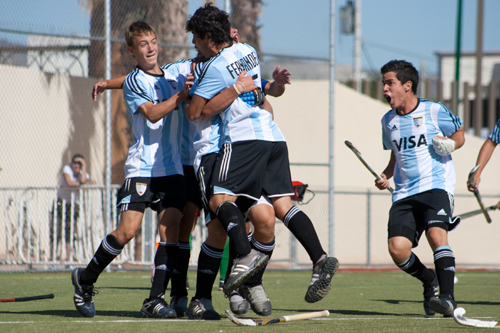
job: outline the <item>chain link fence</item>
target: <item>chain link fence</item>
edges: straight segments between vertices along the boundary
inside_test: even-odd
[[[76,265],[85,265],[104,236],[116,226],[119,214],[112,207],[110,222],[105,217],[105,104],[102,95],[96,103],[91,100],[92,86],[105,76],[105,0],[64,0],[34,1],[20,0],[2,5],[3,18],[0,22],[0,74],[4,78],[0,83],[0,158],[0,206],[4,212],[0,215],[0,271],[64,270]],[[328,158],[325,143],[320,150],[312,139],[303,137],[300,131],[300,114],[313,111],[322,115],[316,129],[328,138],[327,108],[312,109],[309,95],[301,100],[276,112],[278,121],[289,141],[293,178],[310,185],[305,199],[309,204],[300,206],[312,219],[325,249],[332,247],[343,265],[367,267],[392,264],[385,248],[385,225],[390,202],[388,195],[374,195],[352,188],[335,194],[335,226],[329,225]],[[324,85],[325,81],[310,81],[328,78],[328,29],[330,1],[320,0],[314,5],[318,13],[315,22],[305,22],[299,12],[295,17],[276,17],[283,31],[278,32],[262,27],[259,39],[250,40],[258,25],[258,15],[270,15],[263,1],[216,1],[219,8],[229,4],[239,12],[233,13],[233,24],[239,29],[242,40],[257,43],[271,32],[286,35],[287,26],[298,24],[311,31],[309,35],[324,40],[319,48],[309,48],[306,39],[287,46],[262,43],[259,48],[263,77],[269,79],[276,65],[289,68],[293,74],[294,86]],[[160,49],[159,62],[163,64],[195,55],[190,38],[184,28],[186,20],[203,1],[111,0],[111,77],[126,75],[136,65],[126,48],[124,33],[129,24],[137,20],[145,20],[156,29]],[[122,184],[124,176],[123,167],[131,140],[128,118],[121,91],[113,91],[111,97],[111,161],[112,203],[116,202],[116,189]],[[141,231],[114,262],[113,268],[127,267],[151,269],[156,239],[156,216],[147,210]],[[97,183],[79,189],[80,200],[60,201],[57,194],[63,169],[77,152],[85,157],[91,178]],[[276,227],[277,246],[273,256],[273,268],[310,268],[309,257],[279,221]],[[205,234],[201,220],[193,235],[192,265],[196,264],[197,255]],[[488,257],[483,260],[468,259],[467,263],[498,267],[500,260]],[[314,88],[316,100],[329,101],[328,91]],[[324,34],[315,34],[317,22]],[[336,70],[340,74],[343,70],[340,65]],[[466,207],[474,207],[472,200]]]

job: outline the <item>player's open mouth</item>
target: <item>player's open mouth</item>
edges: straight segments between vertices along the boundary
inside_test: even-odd
[[[384,97],[389,105],[390,103],[391,105],[391,96],[389,95],[384,95]]]

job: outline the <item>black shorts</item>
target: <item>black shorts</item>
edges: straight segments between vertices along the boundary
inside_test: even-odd
[[[200,163],[197,174],[198,182],[201,193],[201,200],[207,222],[211,219],[211,216],[215,217],[214,213],[210,211],[209,205],[209,201],[213,193],[212,180],[212,176],[214,169],[214,167],[218,157],[218,153],[212,153],[203,156]]]
[[[453,196],[448,194],[445,190],[433,189],[394,202],[390,210],[388,226],[388,238],[399,236],[407,237],[412,242],[414,247],[416,247],[422,233],[432,227],[438,227],[448,231],[448,227],[451,221],[453,211],[454,201]]]
[[[136,177],[126,179],[118,193],[117,200],[117,206],[121,208],[121,211],[132,210],[140,212],[144,212],[146,208],[150,207],[153,211],[160,212],[171,207],[176,208],[183,212],[186,199],[185,183],[183,175],[172,175],[163,177]]]
[[[201,194],[200,189],[193,166],[184,165],[183,168],[185,185],[186,189],[186,201],[190,201],[197,205],[198,209],[202,207],[201,200]]]
[[[236,196],[244,196],[257,201],[263,193],[270,197],[289,196],[293,195],[293,191],[290,172],[287,147],[285,142],[273,142],[257,140],[251,141],[244,141],[231,144],[224,144],[216,163],[212,177],[212,185],[214,189],[214,194],[219,194],[224,193]]]

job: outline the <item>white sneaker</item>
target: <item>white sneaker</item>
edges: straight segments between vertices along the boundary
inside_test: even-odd
[[[269,316],[272,312],[272,305],[267,296],[264,289],[263,285],[259,283],[259,285],[251,287],[243,286],[241,288],[243,296],[249,301],[252,309],[256,314],[263,316]]]

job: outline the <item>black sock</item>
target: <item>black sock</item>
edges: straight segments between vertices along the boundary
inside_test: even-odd
[[[434,252],[434,261],[436,272],[438,278],[440,289],[440,295],[445,295],[454,298],[454,288],[455,266],[455,260],[454,255],[452,249],[448,246],[438,247]]]
[[[296,207],[292,207],[285,215],[283,222],[302,245],[310,257],[311,261],[315,263],[319,260],[322,255],[327,253],[323,249],[318,237],[315,229],[311,221],[308,216]]]
[[[260,252],[266,254],[271,258],[273,251],[275,247],[275,239],[268,243],[262,243],[256,240],[252,237],[251,242],[252,246]],[[245,284],[247,286],[252,287],[257,285],[262,284],[262,280],[267,264],[266,265],[262,270],[261,270],[251,277]]]
[[[226,273],[226,277],[225,281],[227,281],[227,278],[230,273],[231,272],[233,263],[237,256],[237,255],[233,242],[229,237],[229,249],[228,247],[229,253],[228,261],[227,265],[228,265]],[[247,236],[247,237],[250,243],[251,241],[253,234],[251,231]]]
[[[160,242],[154,259],[155,265],[155,271],[149,297],[160,297],[164,295],[174,267],[175,267],[177,261],[178,249],[177,244]]]
[[[212,298],[212,291],[213,285],[217,275],[223,253],[223,249],[217,249],[207,245],[208,244],[203,243],[200,252],[198,260],[197,276],[196,287],[196,293],[194,298],[199,299],[201,298],[210,299]]]
[[[189,242],[178,242],[178,258],[177,263],[172,273],[171,282],[171,292],[170,296],[184,297],[188,295],[186,284],[186,281],[189,264],[190,256],[190,247]]]
[[[234,202],[226,201],[219,206],[217,210],[217,216],[222,224],[228,235],[232,239],[234,243],[235,250],[238,256],[244,256],[250,253],[251,247],[250,243],[248,240],[246,231],[245,226],[245,220],[242,214]]]
[[[434,273],[425,266],[421,262],[417,256],[412,252],[410,257],[404,262],[400,264],[395,264],[402,270],[414,277],[420,280],[424,283],[428,282],[432,282],[434,278]]]
[[[108,234],[102,241],[89,264],[83,272],[80,278],[80,283],[84,285],[93,285],[97,280],[99,276],[104,270],[121,252],[123,248],[119,243],[115,236]]]

